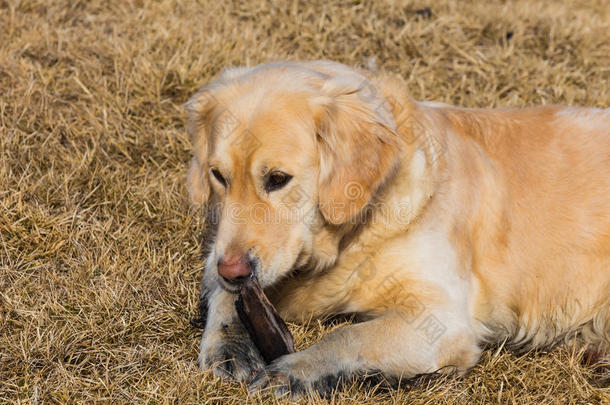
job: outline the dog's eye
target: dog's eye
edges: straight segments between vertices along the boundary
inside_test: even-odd
[[[272,171],[267,177],[265,184],[265,191],[270,192],[279,189],[283,187],[291,180],[293,176],[283,172],[279,171]]]
[[[214,168],[210,170],[212,174],[216,179],[219,182],[225,187],[227,186],[227,182],[218,169]]]

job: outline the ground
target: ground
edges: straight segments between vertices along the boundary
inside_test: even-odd
[[[519,107],[549,103],[609,107],[610,3],[603,1],[452,1],[380,2],[320,0],[310,1],[86,1],[0,0],[0,402],[65,403],[232,403],[275,401],[268,395],[249,397],[243,385],[221,381],[200,371],[196,362],[201,331],[188,322],[195,316],[202,263],[199,251],[202,223],[200,211],[188,203],[184,172],[191,147],[184,128],[184,101],[224,67],[281,59],[299,60],[325,58],[361,66],[374,57],[378,66],[405,76],[413,97],[475,107]],[[480,364],[463,378],[423,379],[394,389],[358,382],[334,396],[334,403],[610,403],[610,388],[595,386],[595,369],[580,365],[581,355],[565,347],[547,352],[517,354],[504,350],[486,350]],[[336,324],[290,325],[299,348],[309,346]]]

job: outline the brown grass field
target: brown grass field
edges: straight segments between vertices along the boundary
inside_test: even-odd
[[[375,56],[379,67],[404,75],[414,97],[475,107],[567,104],[610,107],[610,3],[603,0],[572,1],[501,1],[373,2],[340,0],[250,1],[120,1],[0,0],[0,403],[285,403],[265,393],[249,397],[244,385],[222,381],[200,371],[196,362],[201,332],[189,323],[195,315],[202,262],[199,250],[202,225],[200,211],[188,203],[184,174],[190,151],[182,106],[189,96],[224,67],[280,59],[330,59],[361,66]],[[596,369],[580,365],[582,354],[566,347],[545,352],[517,354],[502,350],[487,350],[480,364],[464,377],[428,378],[401,384],[398,389],[357,381],[330,399],[330,403],[498,403],[515,404],[536,403],[589,404],[610,403],[610,388],[599,385]],[[307,347],[338,323],[291,325],[298,347]]]

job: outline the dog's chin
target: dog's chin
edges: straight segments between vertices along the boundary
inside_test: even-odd
[[[233,284],[228,282],[221,278],[220,277],[219,282],[221,288],[228,292],[233,294],[237,294],[240,292],[241,286],[237,284]]]

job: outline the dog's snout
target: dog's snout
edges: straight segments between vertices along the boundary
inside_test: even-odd
[[[245,280],[251,275],[252,271],[249,261],[245,255],[225,255],[218,260],[218,274],[227,281],[233,283],[239,283]]]

